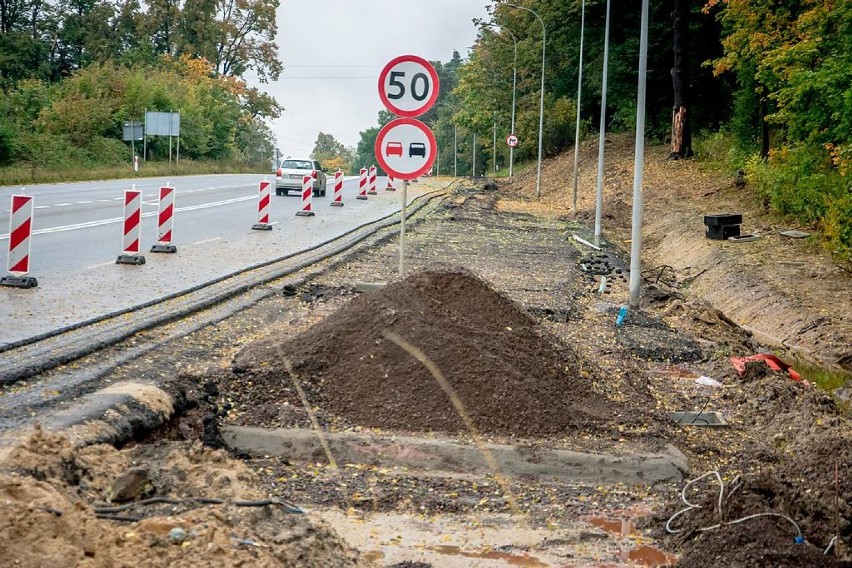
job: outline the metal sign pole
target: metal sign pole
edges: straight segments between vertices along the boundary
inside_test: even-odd
[[[401,216],[400,229],[399,252],[399,267],[400,277],[404,279],[405,273],[405,262],[404,260],[405,256],[404,252],[406,216],[407,194],[408,180],[403,180],[402,191],[402,199]]]
[[[143,160],[147,162],[147,107],[144,110],[144,115],[143,140]]]

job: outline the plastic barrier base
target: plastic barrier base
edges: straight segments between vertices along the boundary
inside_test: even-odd
[[[344,206],[344,203],[342,202],[332,202],[331,201],[330,206],[336,207],[340,207]]]
[[[123,254],[118,256],[116,263],[117,264],[141,265],[145,264],[145,257],[142,255],[131,255]]]
[[[252,226],[253,231],[254,230],[262,230],[267,231],[272,230],[272,225],[264,223],[257,223]]]
[[[177,249],[175,245],[156,244],[151,247],[150,252],[155,253],[176,253]]]
[[[300,210],[294,215],[298,216],[311,217],[316,215],[313,211],[308,211]]]
[[[0,286],[20,288],[34,288],[38,286],[36,278],[27,276],[22,277],[6,276],[0,279]]]

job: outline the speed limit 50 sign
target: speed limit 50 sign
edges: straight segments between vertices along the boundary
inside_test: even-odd
[[[384,68],[379,76],[378,85],[379,96],[387,109],[401,117],[416,117],[422,115],[432,107],[437,99],[439,91],[439,78],[433,66],[423,58],[413,55],[402,55],[391,60]]]

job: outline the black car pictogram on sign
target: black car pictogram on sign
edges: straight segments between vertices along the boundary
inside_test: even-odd
[[[409,145],[409,157],[418,156],[425,158],[426,156],[426,144],[418,142],[414,142]]]

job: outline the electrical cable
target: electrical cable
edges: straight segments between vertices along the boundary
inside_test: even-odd
[[[156,504],[169,504],[173,505],[196,504],[202,505],[217,504],[228,504],[238,507],[263,507],[271,505],[276,505],[282,508],[285,512],[304,515],[305,511],[301,508],[284,500],[274,498],[250,501],[228,501],[216,498],[192,498],[182,499],[163,497],[153,497],[121,505],[109,507],[96,507],[92,510],[98,518],[115,520],[132,521],[141,520],[135,517],[121,517],[114,514],[139,506],[144,506]]]
[[[690,502],[687,497],[687,492],[688,488],[699,481],[714,475],[719,485],[719,495],[716,507],[717,513],[721,519],[722,513],[722,506],[724,498],[725,485],[718,471],[714,470],[706,473],[697,478],[690,481],[685,484],[681,492],[681,500],[688,506],[680,510],[670,517],[665,526],[667,532],[671,534],[681,533],[683,529],[673,529],[671,526],[672,522],[679,516],[695,509],[702,508],[702,506]],[[726,526],[733,525],[757,518],[764,517],[777,517],[788,521],[795,527],[797,535],[794,540],[798,544],[803,544],[805,541],[799,526],[791,517],[780,513],[766,512],[746,516],[735,520],[720,522],[714,525],[698,528],[695,530],[702,532],[713,530]],[[732,484],[737,483],[739,476],[733,479]],[[832,546],[833,542],[829,544],[829,548]]]

